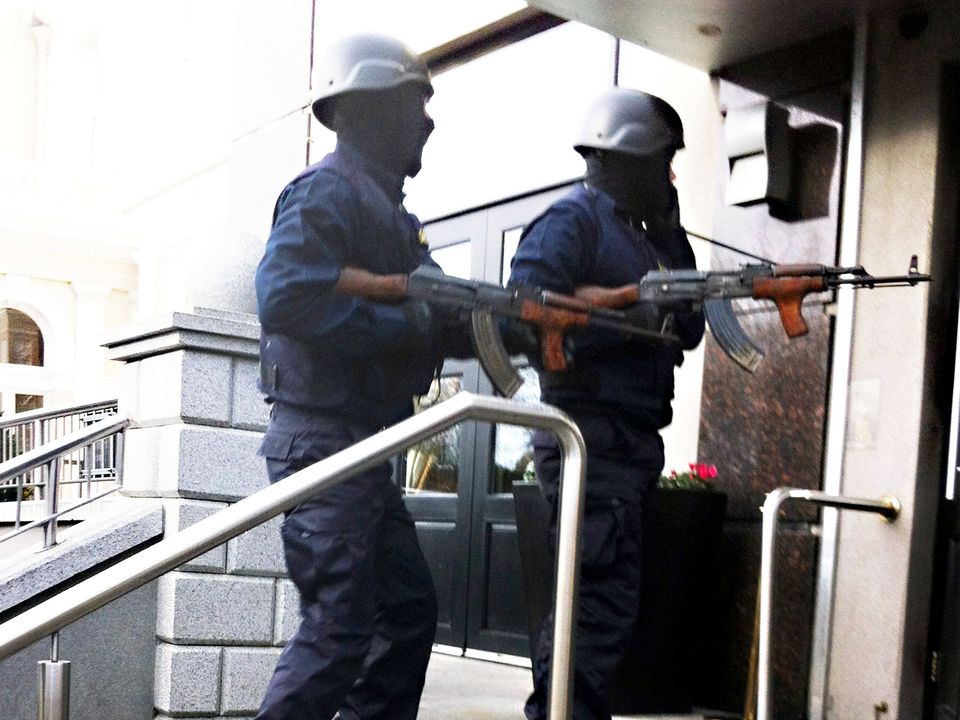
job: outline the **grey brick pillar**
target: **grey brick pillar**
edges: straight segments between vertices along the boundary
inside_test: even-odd
[[[164,506],[165,534],[174,533],[267,485],[263,461],[255,454],[267,420],[267,408],[256,389],[259,325],[253,315],[197,308],[194,313],[176,313],[128,326],[105,344],[110,358],[126,362],[120,405],[134,419],[126,441],[124,494],[161,499]],[[208,552],[158,580],[157,645],[154,702],[158,718],[238,718],[254,716],[281,648],[299,623],[297,592],[285,576],[277,519]]]

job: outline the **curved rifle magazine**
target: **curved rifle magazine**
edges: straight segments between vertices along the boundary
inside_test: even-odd
[[[471,336],[476,354],[482,368],[494,387],[503,397],[510,398],[514,396],[524,382],[512,364],[508,353],[503,343],[496,320],[492,313],[475,309],[471,314]]]
[[[730,298],[707,299],[704,303],[704,312],[714,338],[729,357],[741,367],[749,372],[755,372],[763,358],[763,353],[750,339],[743,330],[734,314]]]

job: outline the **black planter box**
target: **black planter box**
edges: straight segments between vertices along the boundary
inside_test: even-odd
[[[610,702],[614,714],[661,713],[687,713],[698,704],[717,661],[716,625],[718,612],[711,589],[716,584],[719,548],[726,506],[726,494],[718,492],[657,489],[644,516],[642,544],[642,584],[639,619],[610,687]],[[514,483],[514,493],[532,658],[540,627],[552,604],[554,566],[548,551],[549,508],[536,483]]]

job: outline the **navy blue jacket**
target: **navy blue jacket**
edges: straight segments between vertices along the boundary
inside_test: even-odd
[[[570,295],[582,284],[614,287],[637,282],[650,270],[695,267],[695,258],[682,229],[673,237],[669,254],[652,243],[641,229],[636,228],[615,207],[614,201],[602,191],[580,184],[526,227],[511,265],[510,285],[532,285]],[[676,346],[629,339],[618,333],[590,328],[571,332],[573,359],[568,372],[541,374],[541,394],[544,401],[563,407],[598,405],[614,408],[642,427],[657,430],[672,421],[671,401],[674,393],[674,368],[684,360],[682,350]],[[684,349],[693,348],[702,340],[705,322],[702,313],[677,314],[675,328]]]
[[[256,274],[257,307],[262,328],[260,389],[271,399],[374,427],[392,424],[412,414],[412,398],[427,391],[441,357],[439,334],[415,332],[405,308],[342,295],[333,291],[342,266],[355,266],[379,274],[408,273],[424,262],[436,266],[430,257],[419,221],[402,207],[402,177],[393,176],[349,144],[339,142],[336,151],[302,173],[284,188],[276,205],[271,233]]]

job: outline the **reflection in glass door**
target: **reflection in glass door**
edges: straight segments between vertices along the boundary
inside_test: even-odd
[[[408,451],[405,464],[404,488],[407,494],[430,493],[440,493],[456,496],[458,491],[458,462],[463,432],[461,426],[455,426],[434,437],[424,441]],[[446,274],[466,279],[470,278],[471,258],[471,244],[468,239],[441,247],[432,252],[432,256],[444,270]],[[415,400],[415,412],[419,412],[450,398],[462,389],[462,376],[450,375],[435,380],[427,394]]]
[[[532,430],[524,427],[504,425],[494,428],[494,472],[492,486],[490,490],[491,494],[511,494],[513,482],[528,482],[536,480],[533,463]],[[526,402],[539,402],[539,380],[536,372],[530,365],[517,369],[524,382],[514,399]]]
[[[510,265],[518,247],[520,238],[523,231],[523,227],[515,227],[503,231],[501,237],[501,263],[500,274],[498,280],[501,284],[505,285],[509,279],[510,269]]]
[[[457,495],[459,474],[458,468],[460,447],[463,432],[462,426],[456,425],[420,443],[408,451],[405,464],[404,488],[408,495],[425,493]],[[457,375],[434,380],[428,394],[415,402],[415,411],[419,412],[446,400],[461,390],[462,378]]]

